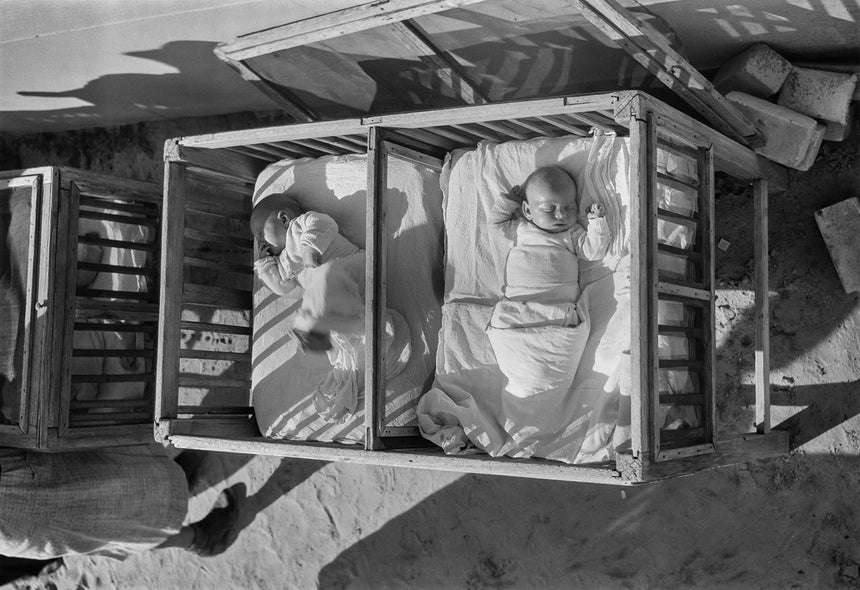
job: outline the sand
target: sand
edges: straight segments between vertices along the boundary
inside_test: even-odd
[[[792,174],[788,193],[773,196],[770,204],[773,422],[792,433],[792,453],[654,484],[628,488],[278,459],[263,457],[209,454],[202,468],[202,482],[190,501],[190,519],[206,514],[222,486],[246,481],[250,495],[242,507],[243,528],[236,543],[219,558],[201,559],[175,548],[139,554],[121,562],[100,558],[70,557],[64,570],[15,588],[132,588],[185,589],[260,588],[819,588],[860,586],[860,514],[856,489],[860,489],[860,307],[857,294],[844,293],[814,221],[814,210],[860,194],[858,167],[860,124],[845,143],[826,143],[811,170]],[[727,252],[718,251],[719,416],[740,430],[752,427],[752,199],[748,190],[718,177],[717,238],[730,242]],[[16,165],[67,164],[149,180],[160,181],[160,146],[165,138],[190,133],[269,124],[269,120],[242,115],[5,140],[3,159]]]

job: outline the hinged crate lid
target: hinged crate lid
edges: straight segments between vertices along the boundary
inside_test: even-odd
[[[45,349],[49,336],[46,315],[48,304],[48,281],[46,261],[51,235],[52,212],[57,207],[45,185],[52,182],[50,169],[37,169],[13,174],[0,174],[0,237],[2,244],[0,251],[0,369],[0,400],[2,404],[2,423],[0,427],[0,441],[10,437],[33,439],[33,426],[36,422],[39,406],[36,392],[40,389],[42,376],[37,351]]]
[[[745,144],[756,140],[757,130],[681,54],[678,39],[666,21],[636,4],[630,11],[614,0],[538,0],[534,2],[455,0],[426,1],[402,0],[383,3],[369,3],[249,34],[217,47],[215,53],[248,80],[270,96],[299,122],[503,101],[623,89],[645,88],[667,100],[674,91],[716,129]]]

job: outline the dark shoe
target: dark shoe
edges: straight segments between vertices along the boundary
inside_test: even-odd
[[[201,520],[191,525],[194,531],[194,539],[188,550],[203,557],[211,557],[223,553],[238,537],[237,525],[239,513],[239,504],[246,496],[246,484],[238,483],[222,491],[226,501],[226,506],[212,509],[208,515]]]

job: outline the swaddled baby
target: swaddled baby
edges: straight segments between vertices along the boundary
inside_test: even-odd
[[[314,395],[315,407],[322,417],[334,421],[346,419],[356,411],[358,400],[364,388],[365,338],[365,252],[339,233],[337,223],[328,215],[313,211],[303,212],[296,201],[285,193],[267,196],[254,207],[250,222],[250,229],[258,244],[257,259],[254,266],[258,276],[269,289],[280,295],[287,295],[297,287],[304,288],[301,308],[294,318],[293,333],[304,351],[326,352],[333,368],[317,387]],[[390,379],[403,371],[411,352],[409,327],[400,314],[387,309],[385,333],[383,345],[388,347],[386,373]]]
[[[578,194],[574,179],[562,168],[551,166],[536,169],[520,187],[515,187],[497,203],[490,219],[499,229],[514,231],[514,243],[506,262],[503,293],[505,297],[495,305],[487,332],[501,370],[508,378],[507,391],[519,399],[550,391],[566,392],[572,382],[588,336],[587,316],[577,305],[581,292],[578,279],[579,259],[599,260],[604,257],[611,240],[611,234],[601,205],[596,203],[589,209],[587,229],[578,223]]]

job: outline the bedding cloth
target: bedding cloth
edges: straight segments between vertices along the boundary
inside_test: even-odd
[[[433,375],[434,355],[441,319],[441,286],[442,200],[438,171],[392,156],[389,161],[385,188],[388,232],[387,304],[393,324],[405,319],[408,329],[398,331],[409,335],[409,358],[404,368],[389,369],[389,374],[399,373],[386,382],[385,418],[387,427],[416,425],[415,402]],[[254,291],[252,357],[252,398],[259,429],[268,438],[359,443],[364,440],[364,414],[362,402],[338,421],[324,418],[315,403],[315,394],[323,379],[331,375],[332,364],[325,355],[303,352],[290,332],[302,303],[303,291],[299,287],[286,296],[276,296],[255,278]],[[365,155],[346,155],[283,161],[270,164],[258,177],[253,198],[255,204],[270,195],[285,192],[293,196],[304,209],[328,214],[337,222],[341,233],[360,248],[365,249],[367,160]],[[389,358],[389,363],[398,364],[398,358]]]
[[[458,150],[448,156],[441,178],[444,200],[446,255],[444,303],[434,385],[418,402],[418,417],[421,434],[450,453],[483,451],[493,456],[542,457],[574,464],[610,460],[629,440],[630,326],[629,194],[628,180],[629,140],[597,133],[593,138],[543,138],[499,144],[482,141],[474,150]],[[603,204],[612,238],[607,254],[601,261],[580,261],[579,277],[582,294],[576,306],[582,331],[563,344],[554,343],[567,354],[578,345],[582,352],[572,384],[567,390],[551,389],[548,395],[528,397],[514,396],[491,346],[486,330],[497,302],[503,299],[504,269],[512,241],[487,225],[497,197],[507,193],[536,167],[557,165],[571,173],[578,187],[580,224],[587,227],[587,210],[595,201]],[[568,359],[541,359],[522,352],[516,370],[543,374],[550,382],[571,368]],[[687,248],[693,241],[682,225],[673,240]],[[508,362],[516,358],[516,349],[504,355]]]

